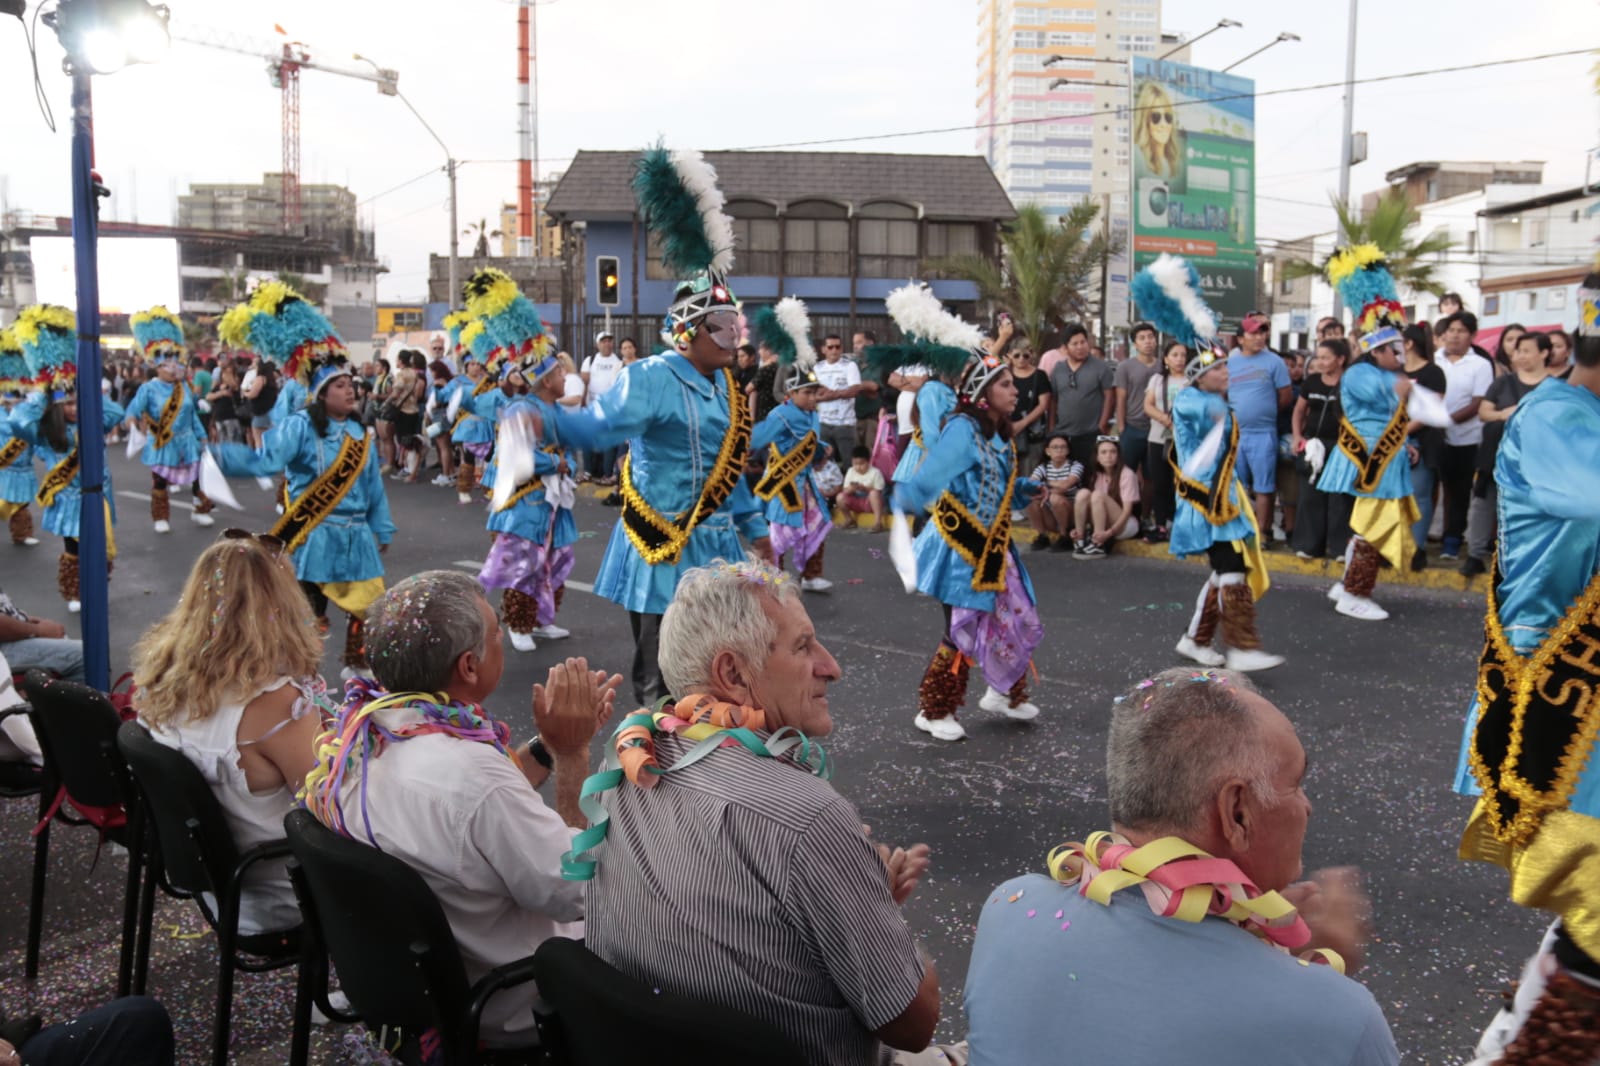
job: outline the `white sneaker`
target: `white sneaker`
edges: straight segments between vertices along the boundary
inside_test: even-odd
[[[555,640],[566,638],[570,636],[570,631],[553,623],[536,627],[532,632],[533,636],[540,639]]]
[[[1214,648],[1200,645],[1189,635],[1185,634],[1178,643],[1175,649],[1177,653],[1204,666],[1215,667],[1223,666],[1226,661],[1226,657]]]
[[[1389,613],[1368,597],[1361,597],[1346,593],[1336,605],[1336,610],[1343,615],[1360,620],[1380,621],[1389,618]]]
[[[1331,586],[1326,595],[1329,600],[1337,604],[1343,601],[1348,596],[1342,581]]]
[[[966,735],[964,728],[954,717],[948,717],[936,719],[929,719],[919,711],[915,718],[914,723],[918,729],[929,733],[938,740],[953,741],[965,739]]]
[[[67,610],[71,613],[76,614],[81,611],[81,601],[77,599],[74,599],[67,601]]]
[[[1033,719],[1041,712],[1035,704],[1026,701],[1012,708],[1009,695],[1001,692],[991,686],[987,686],[984,694],[979,701],[979,707],[984,710],[1001,713],[1015,720],[1024,721]]]
[[[458,502],[463,505],[469,505],[473,502],[472,497],[469,493],[458,493]]]
[[[800,584],[802,591],[813,592],[823,592],[833,588],[833,583],[825,578],[817,577],[819,578],[802,578]]]
[[[511,644],[514,650],[521,652],[533,652],[537,646],[532,633],[520,633],[516,631],[509,631]]]
[[[29,536],[20,542],[20,546],[37,546],[40,542],[38,538]]]
[[[197,511],[191,513],[191,520],[195,525],[203,527],[212,527],[215,523],[215,519],[210,513],[201,513]]]
[[[455,480],[453,476],[446,475],[441,473],[432,479],[432,484],[436,486],[444,487],[452,484]]]
[[[1228,669],[1240,672],[1251,672],[1272,669],[1285,663],[1285,657],[1260,650],[1250,650],[1231,648],[1226,652],[1225,663]]]
[[[154,523],[154,531],[159,534],[165,534],[170,532],[171,527],[169,521],[165,520],[156,520]]]

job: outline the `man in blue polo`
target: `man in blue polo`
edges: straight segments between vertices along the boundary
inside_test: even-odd
[[[1262,545],[1270,544],[1278,453],[1277,412],[1292,403],[1291,381],[1283,359],[1268,347],[1270,318],[1253,310],[1243,318],[1237,347],[1230,353],[1228,399],[1239,428],[1236,470],[1252,495]]]

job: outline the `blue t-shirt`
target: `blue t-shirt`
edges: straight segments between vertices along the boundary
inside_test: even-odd
[[[1394,1066],[1400,1056],[1380,1008],[1365,987],[1320,964],[1305,964],[1219,917],[1191,923],[1154,914],[1137,888],[1115,895],[1110,906],[1092,902],[1042,874],[1009,880],[990,893],[982,909],[964,989],[972,1066],[1055,1066],[1060,1063],[1182,1063],[1186,1066],[1237,1066],[1242,1063],[1271,1063],[1275,1066]]]
[[[1245,356],[1236,349],[1227,362],[1229,381],[1227,395],[1241,431],[1258,430],[1276,431],[1278,412],[1277,389],[1291,386],[1287,365],[1280,356],[1268,348],[1253,356]]]

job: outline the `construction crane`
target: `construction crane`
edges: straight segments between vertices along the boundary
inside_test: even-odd
[[[233,31],[173,21],[169,28],[171,40],[265,59],[271,85],[282,92],[283,229],[287,233],[298,232],[302,219],[300,184],[300,75],[302,70],[311,70],[373,82],[381,95],[398,96],[398,71],[384,68],[367,69],[347,67],[315,59],[309,46],[300,41],[286,40],[280,43]],[[286,39],[290,35],[280,26],[274,25],[275,32]]]

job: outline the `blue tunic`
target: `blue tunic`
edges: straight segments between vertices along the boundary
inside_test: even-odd
[[[1499,620],[1508,641],[1519,655],[1530,655],[1561,620],[1600,570],[1600,469],[1594,458],[1600,451],[1600,399],[1588,390],[1551,377],[1542,382],[1522,400],[1506,425],[1496,460],[1495,477],[1498,493],[1500,587],[1498,591]],[[1568,806],[1575,812],[1600,818],[1600,757],[1592,753]],[[1478,717],[1476,701],[1468,716],[1456,783],[1457,790],[1475,795],[1479,791],[1465,756]]]
[[[184,382],[169,383],[152,378],[141,385],[126,409],[125,418],[133,422],[147,417],[152,427],[141,452],[140,461],[148,467],[185,467],[199,461],[202,443],[206,435],[198,416],[198,405]],[[157,447],[153,430],[175,388],[182,393],[181,407],[173,425],[172,437],[164,447]]]
[[[547,500],[544,488],[536,488],[517,503],[500,511],[491,510],[485,527],[491,532],[511,534],[541,545],[560,549],[578,540],[576,524],[570,508],[556,508]],[[553,454],[543,448],[558,445],[554,428],[556,405],[535,397],[516,398],[498,413],[503,418],[521,409],[535,409],[542,420],[541,449],[534,454],[535,479],[556,472],[561,458],[566,458],[570,474],[578,469],[575,455],[569,451]],[[490,463],[484,482],[491,487],[494,482],[494,464]]]
[[[37,392],[13,410],[6,425],[8,431],[32,443],[37,457],[44,465],[45,475],[68,456],[78,443],[78,426],[74,423],[67,423],[68,451],[56,452],[41,432],[39,423],[48,405],[47,393]],[[66,538],[79,538],[81,511],[81,464],[69,484],[60,490],[41,516],[41,526],[53,534]],[[103,397],[102,429],[108,433],[125,419],[123,408],[108,398]],[[105,472],[104,498],[108,501],[115,499],[111,473],[108,467]],[[114,522],[116,508],[112,502],[111,513]]]
[[[469,380],[461,389],[461,401],[457,413],[468,413],[451,435],[455,443],[482,444],[493,443],[498,413],[511,399],[498,384],[476,397],[471,394],[477,386]]]
[[[974,419],[963,415],[950,418],[914,475],[895,484],[894,505],[908,513],[931,507],[944,491],[949,490],[981,524],[988,528],[996,521],[1014,460],[1012,445],[997,435],[981,440]],[[995,592],[973,590],[974,567],[945,542],[934,522],[927,523],[914,542],[918,591],[949,605],[987,612],[994,609]],[[1012,508],[1021,508],[1038,492],[1038,484],[1027,478],[1018,477],[1013,491]],[[1015,566],[1030,599],[1035,599],[1031,582],[1015,548],[1011,547],[1009,565]]]
[[[1213,526],[1202,510],[1181,497],[1177,499],[1175,517],[1171,528],[1169,553],[1180,557],[1207,551],[1213,544],[1234,542],[1255,536],[1252,521],[1252,503],[1235,471],[1232,490],[1241,512],[1238,517],[1220,526]],[[1172,408],[1174,441],[1181,467],[1215,427],[1218,420],[1224,420],[1223,433],[1231,433],[1233,415],[1226,400],[1220,395],[1192,387],[1179,391]],[[1217,476],[1223,455],[1221,450],[1207,469],[1189,476],[1194,480],[1210,486]]]
[[[396,531],[387,502],[377,448],[369,444],[366,465],[337,507],[308,533],[302,547],[293,555],[298,580],[319,584],[362,581],[384,576],[384,569],[374,541],[388,545]],[[298,499],[335,459],[346,436],[358,439],[367,432],[356,420],[329,420],[326,434],[318,438],[308,413],[302,410],[266,434],[263,451],[258,453],[241,444],[225,443],[212,448],[224,473],[230,476],[268,477],[286,472],[291,500]]]
[[[0,411],[0,450],[4,449],[14,439],[24,440],[24,447],[20,455],[7,465],[0,468],[0,501],[20,505],[30,504],[36,495],[38,486],[34,465],[34,449],[27,439],[9,429],[9,421],[4,413]]]
[[[684,357],[674,351],[625,367],[614,386],[585,409],[558,408],[555,424],[557,439],[567,446],[593,452],[630,441],[630,475],[635,490],[656,512],[671,518],[694,507],[730,427],[726,374],[703,375]],[[769,528],[743,476],[721,508],[693,529],[676,563],[647,564],[627,537],[622,521],[615,524],[593,591],[633,612],[664,614],[682,571],[719,559],[743,559],[740,534],[751,541],[766,537]]]
[[[308,389],[296,379],[286,377],[281,381],[278,394],[270,413],[272,426],[281,426],[295,413],[304,408],[308,397]]]
[[[922,445],[918,445],[915,436],[907,442],[906,450],[897,464],[892,480],[898,482],[910,478],[921,464],[926,453],[937,444],[946,419],[956,409],[956,397],[952,388],[943,382],[929,377],[916,392],[915,404]],[[912,432],[912,427],[898,427],[903,432]]]
[[[761,454],[765,459],[769,446],[776,445],[780,452],[788,453],[809,433],[820,433],[820,420],[816,411],[806,412],[788,401],[771,411],[753,431],[751,445],[751,454]],[[780,499],[776,497],[764,503],[764,515],[768,522],[797,528],[804,527],[806,514],[804,508],[791,513],[785,509]],[[808,486],[818,505],[825,507],[821,494],[817,489],[811,463],[808,461],[795,479],[796,488],[803,496]]]
[[[1340,386],[1340,397],[1344,417],[1356,431],[1369,449],[1374,447],[1401,404],[1393,385],[1399,375],[1364,361],[1352,367],[1344,374]],[[1379,499],[1398,499],[1411,496],[1410,464],[1402,447],[1388,463],[1376,489],[1369,493],[1359,492],[1355,486],[1360,470],[1343,450],[1336,447],[1331,450],[1316,486],[1319,491],[1366,496]]]

